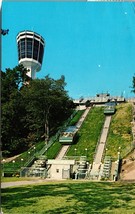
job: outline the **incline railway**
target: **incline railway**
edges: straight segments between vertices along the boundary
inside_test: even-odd
[[[57,159],[62,159],[65,155],[67,151],[68,150],[70,145],[73,144],[75,139],[77,135],[77,133],[82,124],[91,108],[89,107],[88,107],[83,114],[80,119],[77,123],[76,126],[72,126],[67,128],[64,133],[63,131],[60,136],[59,141],[62,145],[63,143],[63,145],[59,153],[56,158]],[[65,144],[67,145],[64,145]]]
[[[59,142],[62,144],[73,144],[75,141],[77,134],[78,128],[75,126],[71,126],[67,127],[63,132],[62,131],[59,138]]]
[[[116,110],[116,102],[109,102],[105,104],[104,113],[106,115],[114,114]]]

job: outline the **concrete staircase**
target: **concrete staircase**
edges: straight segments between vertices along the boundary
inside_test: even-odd
[[[92,169],[90,173],[90,177],[93,179],[101,179],[102,170],[100,169],[103,169],[102,162],[102,157],[104,153],[107,137],[111,121],[111,116],[106,116],[106,117],[103,128],[100,139],[98,143],[95,156],[94,161],[92,167]]]

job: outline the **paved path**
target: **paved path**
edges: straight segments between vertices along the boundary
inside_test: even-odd
[[[94,161],[96,164],[100,164],[102,159],[102,157],[104,150],[106,142],[109,129],[111,120],[111,116],[107,116],[106,118],[102,132],[99,143],[95,157]]]
[[[103,128],[99,143],[97,149],[93,164],[91,172],[91,175],[98,175],[100,171],[102,157],[104,152],[106,142],[109,129],[111,120],[111,116],[106,116],[106,117]]]
[[[44,179],[38,178],[34,179],[33,177],[33,180],[18,181],[10,182],[2,182],[1,185],[1,189],[7,188],[10,187],[23,186],[27,185],[42,184],[53,182],[63,182],[64,179],[58,179],[44,178],[46,179],[42,178]]]
[[[63,145],[59,153],[55,159],[62,159],[65,155],[70,145]]]
[[[25,185],[36,184],[45,182],[45,180],[43,180],[39,179],[39,180],[24,181],[20,181],[10,182],[2,182],[1,184],[1,188],[5,188],[9,187],[20,186]]]
[[[92,107],[88,107],[83,114],[78,122],[77,121],[76,127],[79,129],[84,121],[91,108]]]

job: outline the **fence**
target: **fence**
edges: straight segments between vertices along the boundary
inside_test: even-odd
[[[42,168],[28,167],[23,167],[20,172],[20,177],[37,177],[46,178],[47,176],[47,169],[46,168]]]
[[[48,143],[48,144],[45,145],[40,151],[35,153],[28,159],[26,163],[24,163],[24,168],[26,168],[30,166],[34,161],[36,158],[40,158],[41,156],[45,154],[45,153],[52,145],[58,138],[63,128],[64,128],[68,125],[71,120],[75,115],[77,112],[78,111],[74,111],[73,113],[64,124],[62,127],[61,126],[55,136],[51,137]],[[20,174],[23,173],[21,168]],[[23,170],[24,172],[24,169]]]

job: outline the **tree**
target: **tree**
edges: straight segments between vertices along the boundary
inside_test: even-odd
[[[22,67],[24,66],[20,65],[12,69],[6,69],[6,72],[1,72],[1,81],[2,85],[1,90],[1,102],[2,106],[1,108],[2,112],[1,117],[2,130],[1,128],[2,140],[2,148],[3,152],[8,150],[10,154],[11,153],[15,154],[21,151],[25,146],[24,144],[24,147],[20,147],[20,143],[24,137],[25,136],[23,127],[24,125],[22,118],[25,113],[25,107],[23,104],[22,95],[21,97],[20,89],[23,85],[24,81],[28,80],[28,78],[26,74],[27,70]]]
[[[2,72],[2,122],[2,149],[6,154],[7,150],[11,156],[22,152],[30,147],[34,144],[40,139],[44,138],[47,143],[51,135],[53,135],[72,112],[72,106],[73,102],[69,97],[67,92],[65,89],[66,84],[64,76],[60,76],[62,78],[55,80],[47,75],[44,79],[37,79],[33,80],[26,76],[27,70],[22,66],[17,66],[12,69],[6,69],[6,72]],[[29,84],[24,84],[27,82]]]
[[[23,96],[24,94],[25,103],[27,103],[26,110],[27,108],[27,125],[32,132],[37,133],[38,136],[41,135],[44,137],[46,142],[48,142],[50,135],[50,134],[54,134],[54,133],[63,120],[65,120],[67,117],[71,112],[71,108],[67,108],[70,106],[70,102],[71,102],[67,94],[67,91],[63,90],[66,85],[64,76],[57,80],[53,79],[46,75],[45,79],[40,79],[32,80],[29,85],[22,90]]]
[[[132,84],[132,88],[133,88],[132,92],[135,93],[135,76],[133,76]]]

